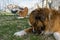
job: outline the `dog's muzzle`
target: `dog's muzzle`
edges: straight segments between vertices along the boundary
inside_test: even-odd
[[[36,33],[40,34],[44,31],[45,27],[46,26],[39,28],[37,29],[39,30],[35,30],[35,28],[33,26],[32,32],[35,34]]]

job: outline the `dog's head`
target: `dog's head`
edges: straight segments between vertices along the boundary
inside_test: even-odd
[[[34,31],[38,33],[41,33],[44,29],[45,31],[45,23],[47,20],[49,12],[47,8],[42,8],[34,10],[33,10],[30,15],[30,18],[29,19]]]

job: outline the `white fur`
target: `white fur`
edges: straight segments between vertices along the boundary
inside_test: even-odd
[[[30,22],[28,20],[28,24],[31,26],[32,26]]]
[[[15,36],[19,36],[19,37],[23,36],[27,34],[23,29],[22,31],[21,31],[14,33]]]
[[[56,32],[53,34],[56,40],[60,40],[60,33]]]

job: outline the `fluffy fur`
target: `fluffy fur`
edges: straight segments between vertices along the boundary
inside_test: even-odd
[[[52,9],[44,8],[40,8],[33,10],[30,15],[29,20],[29,21],[31,25],[31,27],[27,29],[24,30],[25,33],[23,34],[34,32],[34,33],[38,33],[39,34],[43,32],[45,34],[53,34],[56,40],[60,40],[60,12],[56,10]],[[16,32],[15,36],[17,34]],[[21,36],[23,35],[18,35]]]

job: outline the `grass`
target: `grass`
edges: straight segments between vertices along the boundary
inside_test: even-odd
[[[28,19],[27,18],[21,19],[17,19],[16,17],[18,16],[14,16],[10,15],[11,16],[4,15],[0,15],[0,40],[54,40],[53,36],[51,35],[47,36],[43,35],[29,34],[22,37],[18,37],[14,36],[15,31],[16,32],[24,29],[30,27],[28,24]]]

